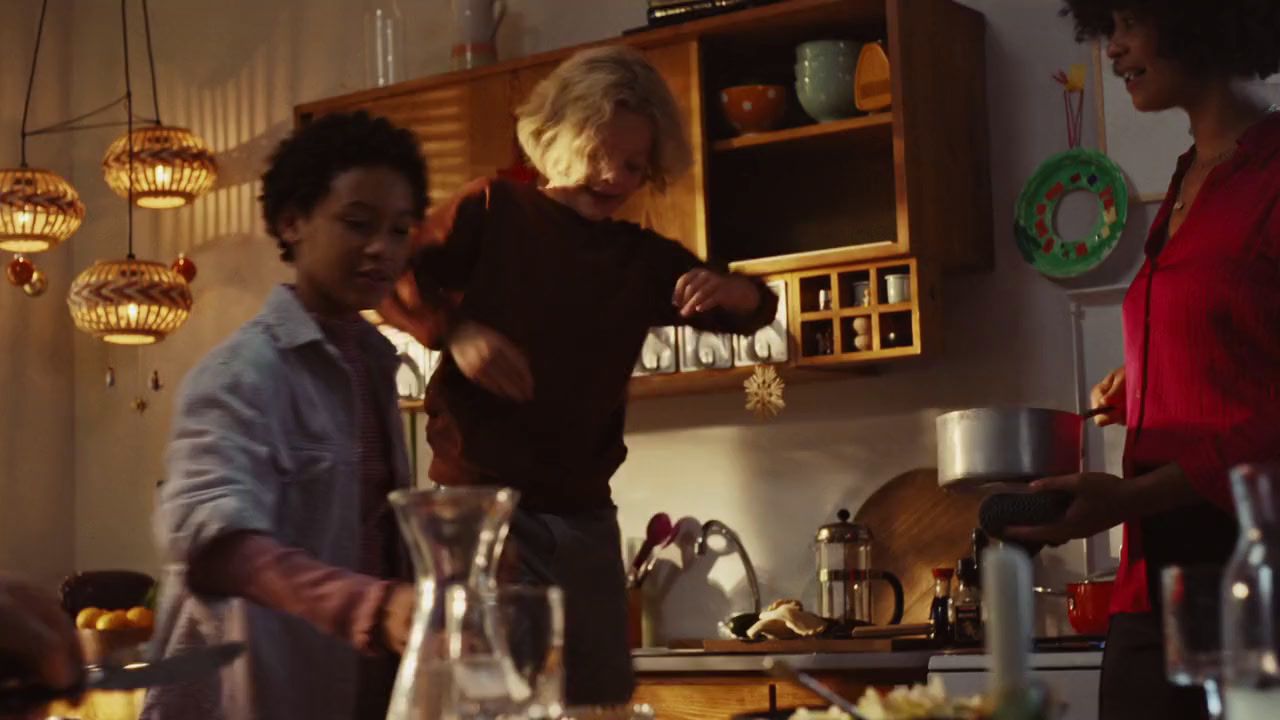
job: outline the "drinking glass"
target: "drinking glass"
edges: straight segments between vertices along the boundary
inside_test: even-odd
[[[1220,566],[1169,566],[1162,571],[1162,615],[1167,679],[1175,685],[1187,687],[1201,686],[1204,690],[1208,712],[1215,720],[1223,717],[1223,706],[1220,688],[1222,672],[1221,621],[1221,594],[1223,570]]]
[[[497,588],[490,597],[494,610],[492,616],[497,624],[497,633],[505,642],[507,653],[523,686],[529,689],[521,704],[521,718],[560,718],[564,708],[564,680],[563,647],[564,631],[563,592],[556,586],[543,587],[523,585],[504,585]]]

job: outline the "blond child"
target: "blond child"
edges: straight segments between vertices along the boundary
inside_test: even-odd
[[[567,698],[571,704],[625,702],[634,687],[626,635],[626,604],[616,509],[611,499],[610,479],[627,454],[623,436],[629,378],[649,327],[681,323],[718,331],[750,333],[766,324],[775,314],[777,298],[759,281],[713,270],[677,242],[612,216],[644,185],[662,190],[689,167],[691,154],[674,99],[661,77],[639,52],[623,47],[600,47],[576,53],[541,82],[517,113],[519,143],[544,180],[536,186],[495,179],[477,180],[430,215],[410,270],[382,310],[385,317],[446,354],[427,391],[428,436],[434,455],[429,475],[440,484],[505,484],[523,495],[512,530],[524,581],[559,585],[565,590]]]

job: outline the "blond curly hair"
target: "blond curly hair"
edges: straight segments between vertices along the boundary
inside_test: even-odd
[[[636,50],[623,46],[603,46],[580,51],[567,59],[535,87],[527,101],[517,111],[517,135],[522,148],[536,169],[553,185],[578,185],[588,180],[598,161],[599,128],[610,119],[618,107],[646,117],[652,124],[654,138],[646,181],[662,191],[692,165],[692,153],[675,100],[664,80],[649,62]]]

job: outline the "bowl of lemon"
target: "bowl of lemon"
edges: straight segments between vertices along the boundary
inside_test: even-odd
[[[108,663],[125,663],[139,661],[142,655],[141,648],[151,637],[154,627],[153,611],[143,605],[113,610],[87,606],[77,614],[75,622],[85,662],[90,665]]]

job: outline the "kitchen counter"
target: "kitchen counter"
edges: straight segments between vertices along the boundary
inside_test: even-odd
[[[795,668],[812,672],[834,672],[858,670],[905,670],[923,672],[927,670],[931,658],[946,651],[923,650],[884,652],[859,652],[788,654],[711,653],[696,649],[645,648],[633,652],[633,665],[637,673],[765,673],[764,658],[772,657],[784,660]]]
[[[988,688],[990,658],[980,650],[915,649],[894,651],[796,653],[718,653],[697,649],[646,648],[633,652],[633,664],[638,678],[634,701],[653,705],[659,717],[675,720],[716,720],[738,713],[757,713],[804,706],[823,707],[828,703],[794,683],[774,678],[763,668],[766,657],[782,658],[794,667],[809,672],[834,691],[848,698],[860,698],[868,688],[922,683],[932,676],[941,676],[949,691],[960,696],[981,693]],[[1069,706],[1066,720],[1096,720],[1096,700],[1101,653],[1094,648],[1066,651],[1056,649],[1031,653],[1032,672]]]
[[[651,705],[663,720],[718,720],[738,714],[765,713],[785,708],[826,706],[825,701],[796,683],[775,678],[764,667],[765,659],[771,657],[785,660],[794,667],[810,673],[834,691],[846,697],[861,697],[869,686],[882,687],[925,682],[928,671],[928,662],[938,651],[921,649],[904,651],[743,653],[710,652],[700,649],[646,648],[633,653],[633,664],[636,671],[637,686],[633,701]]]

